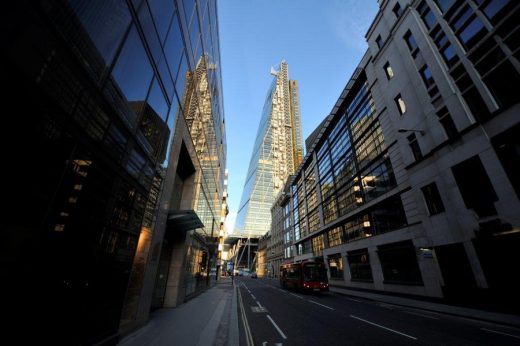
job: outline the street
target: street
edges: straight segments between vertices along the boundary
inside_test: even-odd
[[[240,345],[247,345],[383,345],[409,345],[416,344],[439,345],[520,345],[520,329],[496,324],[394,305],[350,297],[330,292],[318,294],[313,294],[283,290],[276,279],[252,279],[245,276],[235,280],[239,292],[238,298],[240,325]]]

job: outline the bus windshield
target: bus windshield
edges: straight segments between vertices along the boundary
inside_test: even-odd
[[[318,264],[305,264],[303,267],[303,271],[304,281],[326,281],[326,277],[324,269],[322,265]]]

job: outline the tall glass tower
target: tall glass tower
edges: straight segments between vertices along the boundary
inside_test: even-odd
[[[270,210],[277,194],[284,185],[286,178],[296,170],[302,159],[303,153],[298,88],[297,82],[288,78],[288,64],[282,60],[278,70],[270,69],[274,79],[267,94],[259,127],[256,138],[238,213],[235,229],[236,236],[257,238],[265,234],[270,228],[271,214]]]

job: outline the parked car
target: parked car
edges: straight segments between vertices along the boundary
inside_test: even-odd
[[[257,278],[257,274],[258,273],[254,272],[251,274],[251,278]]]

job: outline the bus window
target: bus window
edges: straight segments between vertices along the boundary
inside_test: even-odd
[[[323,266],[322,266],[318,264],[306,264],[303,269],[304,279],[304,281],[325,281],[327,280]]]

